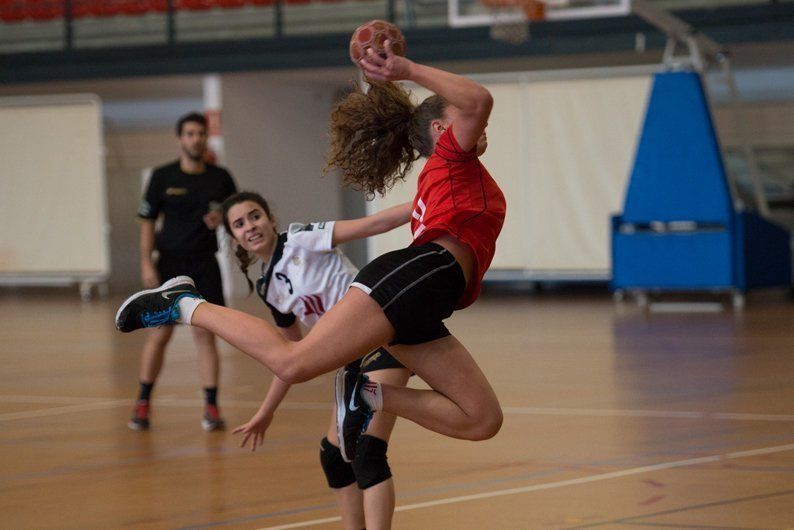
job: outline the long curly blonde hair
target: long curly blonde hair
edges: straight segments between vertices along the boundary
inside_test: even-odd
[[[359,86],[335,105],[332,111],[329,127],[330,147],[326,157],[325,171],[334,168],[340,169],[344,184],[365,192],[368,197],[373,197],[376,193],[382,195],[399,180],[403,180],[415,161],[421,156],[431,156],[435,143],[430,131],[431,120],[442,118],[446,103],[439,95],[431,96],[416,107],[411,100],[411,93],[400,85],[390,82],[370,82],[369,90],[364,92]]]

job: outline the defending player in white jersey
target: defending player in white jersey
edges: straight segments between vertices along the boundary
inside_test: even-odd
[[[343,297],[358,271],[336,245],[385,232],[410,221],[411,203],[399,205],[360,219],[290,224],[286,232],[277,233],[275,220],[265,199],[256,193],[244,192],[229,197],[222,206],[225,228],[235,241],[237,259],[251,290],[254,286],[248,275],[248,268],[257,258],[260,262],[260,278],[256,282],[256,292],[269,308],[282,335],[289,340],[301,340],[302,334],[298,321],[311,328],[323,314]],[[389,413],[376,413],[358,442],[355,457],[351,459],[339,448],[335,411],[326,436],[321,442],[320,460],[329,485],[334,490],[345,528],[358,530],[362,528],[379,529],[390,527],[395,503],[394,487],[386,455],[388,441],[397,416]],[[250,440],[252,450],[262,443],[275,411],[291,386],[275,376],[259,410],[248,422],[234,429],[233,433],[243,433],[241,448]],[[348,370],[365,372],[371,380],[405,387],[411,373],[382,347],[347,366]]]

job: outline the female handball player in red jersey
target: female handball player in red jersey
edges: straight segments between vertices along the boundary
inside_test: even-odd
[[[369,382],[361,375],[347,371],[337,378],[337,414],[341,441],[349,457],[355,454],[356,441],[373,410],[382,410],[408,419],[436,432],[460,439],[481,440],[494,436],[502,426],[502,411],[493,389],[465,347],[451,335],[442,322],[456,309],[467,307],[477,298],[484,274],[492,260],[506,210],[503,193],[478,159],[486,147],[485,129],[494,100],[486,88],[466,78],[394,55],[387,43],[385,58],[370,52],[360,65],[372,85],[368,93],[353,92],[337,105],[331,116],[332,144],[327,163],[340,168],[346,180],[370,193],[385,191],[396,180],[404,177],[417,152],[429,158],[419,177],[411,223],[414,239],[410,247],[383,255],[363,268],[341,301],[323,315],[302,341],[290,342],[265,320],[202,300],[186,276],[170,280],[157,289],[139,292],[126,300],[117,313],[116,325],[122,332],[176,321],[210,330],[269,368],[283,381],[294,384],[341,367],[388,343],[390,353],[431,387],[429,391]],[[414,108],[407,91],[391,82],[409,79],[436,94]]]

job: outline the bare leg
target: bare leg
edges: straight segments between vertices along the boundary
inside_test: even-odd
[[[347,530],[361,530],[368,527],[365,524],[365,518],[362,497],[362,490],[358,488],[357,484],[353,483],[343,488],[337,488],[333,489],[336,503],[341,515],[343,527]]]
[[[465,347],[455,337],[449,336],[431,342],[413,346],[401,345],[390,347],[391,353],[429,385],[433,390],[412,389],[401,386],[383,385],[383,409],[415,422],[428,429],[451,437],[472,440],[482,440],[494,436],[500,429],[503,417],[498,400],[491,386]]]
[[[364,490],[359,490],[363,492],[363,505],[366,524],[365,528],[368,530],[389,530],[392,526],[392,521],[396,503],[395,498],[395,492],[393,478],[388,479]]]
[[[294,383],[305,381],[338,368],[388,342],[394,336],[394,330],[377,303],[361,291],[353,288],[323,317],[301,341],[294,342],[286,340],[277,330],[266,321],[239,311],[208,303],[201,303],[193,313],[191,325],[205,329],[217,335],[266,366],[285,382]]]
[[[219,356],[216,345],[215,335],[201,328],[193,327],[191,330],[198,352],[198,358],[200,378],[204,387],[217,387],[219,379]]]
[[[336,503],[341,515],[343,527],[347,530],[359,530],[366,528],[363,501],[363,492],[355,482],[343,488],[333,488]],[[335,426],[336,418],[336,413],[335,408],[332,408],[331,422],[326,436],[330,443],[336,447],[340,447]]]
[[[389,530],[391,526],[395,504],[395,491],[393,479],[389,479],[363,490],[363,498],[366,526],[367,530]],[[380,411],[375,413],[365,434],[375,437],[388,442],[397,418],[394,414],[384,411]],[[410,371],[406,369],[388,369],[374,371],[367,374],[371,380],[391,385],[405,387],[410,376]]]
[[[173,333],[173,326],[164,326],[159,328],[155,328],[150,331],[148,335],[142,351],[140,371],[139,372],[139,380],[148,383],[154,383],[160,373],[163,363],[165,349]]]
[[[395,505],[395,496],[393,480],[391,478],[363,491],[355,484],[347,487],[334,490],[345,528],[349,528],[346,521],[359,521],[355,515],[360,512],[361,519],[358,528],[366,528],[370,530],[390,529]],[[397,417],[387,412],[379,412],[374,415],[366,434],[373,436],[388,442]],[[396,385],[405,386],[410,376],[410,372],[406,369],[386,369],[367,373],[371,380]],[[335,408],[332,412],[331,424],[327,434],[328,441],[335,446],[339,446],[336,427],[336,413]],[[350,488],[354,488],[356,492],[346,491]],[[353,503],[357,498],[357,504]]]
[[[305,381],[339,367],[390,341],[394,336],[394,329],[377,303],[359,289],[351,288],[341,301],[320,319],[303,340],[295,342],[287,341],[266,321],[238,311],[206,303],[200,304],[193,314],[191,324],[209,330],[268,367],[283,381],[293,383]],[[384,410],[402,416],[436,432],[460,439],[481,440],[494,436],[502,426],[502,412],[492,388],[464,346],[452,336],[419,345],[394,347],[391,351],[401,362],[428,383],[435,390],[427,391],[384,385]]]

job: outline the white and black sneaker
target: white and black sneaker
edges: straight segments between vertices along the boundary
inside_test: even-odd
[[[365,375],[357,371],[339,369],[336,374],[335,381],[336,422],[341,454],[345,462],[351,462],[355,458],[357,441],[366,430],[373,415],[373,411],[359,395],[359,390],[369,378]]]
[[[203,298],[198,292],[192,279],[187,276],[178,276],[165,282],[159,288],[140,291],[127,298],[120,307],[115,318],[116,328],[124,333],[147,327],[158,327],[164,325],[176,323],[180,317],[178,302],[184,297]]]

